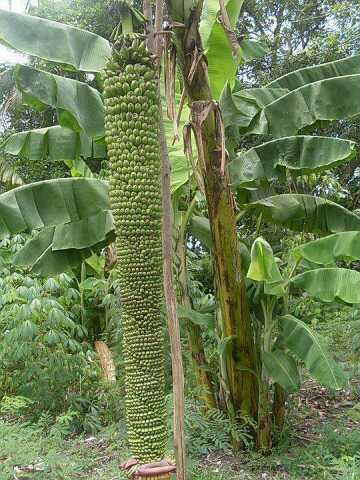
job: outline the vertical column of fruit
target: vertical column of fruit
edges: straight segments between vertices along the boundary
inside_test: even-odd
[[[111,172],[110,187],[110,201],[116,229],[116,243],[122,307],[123,349],[125,360],[127,423],[129,443],[132,455],[141,463],[160,460],[164,457],[166,441],[164,378],[163,325],[161,320],[162,286],[161,209],[160,163],[158,129],[159,131],[159,99],[157,93],[157,81],[154,63],[140,36],[129,34],[123,36],[115,45],[112,58],[106,67],[105,94],[105,109],[106,139]]]

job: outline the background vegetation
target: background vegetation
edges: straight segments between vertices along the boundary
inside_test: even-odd
[[[74,274],[66,273],[46,275],[15,265],[14,257],[34,233],[7,237],[0,244],[0,473],[4,479],[29,477],[39,479],[118,478],[118,462],[128,456],[124,410],[123,359],[121,349],[121,307],[109,249],[98,248],[98,254],[79,264]],[[189,478],[196,479],[360,479],[360,323],[358,307],[331,302],[324,304],[305,291],[296,288],[287,299],[287,313],[301,319],[323,338],[324,345],[351,379],[350,384],[337,391],[321,386],[301,367],[302,387],[287,398],[288,413],[281,429],[274,428],[272,453],[265,457],[256,451],[251,417],[237,418],[224,407],[223,362],[226,347],[213,323],[216,309],[213,262],[211,257],[208,231],[197,219],[208,216],[204,198],[198,195],[184,242],[179,241],[176,248],[177,294],[184,300],[180,273],[184,260],[187,267],[187,300],[192,312],[179,310],[186,376],[186,436],[190,459]],[[236,29],[237,37],[260,41],[268,52],[238,69],[239,88],[259,87],[299,68],[336,60],[360,52],[359,0],[296,0],[245,1]],[[315,174],[275,181],[263,187],[266,196],[288,192],[321,196],[353,211],[360,208],[360,168],[356,154],[350,162]],[[89,157],[82,166],[55,161],[47,156],[34,160],[24,155],[13,156],[3,150],[1,154],[0,178],[2,191],[9,191],[18,185],[55,178],[80,176],[87,166],[95,178],[105,178],[109,175],[106,159]],[[31,8],[31,14],[86,29],[109,39],[120,18],[116,1],[39,1],[39,8]],[[317,237],[313,233],[295,232],[260,219],[254,229],[254,217],[247,214],[243,217],[239,232],[250,264],[250,248],[260,233],[268,243],[284,278],[291,267],[291,255],[296,247]],[[0,134],[3,141],[13,133],[56,125],[57,119],[51,106],[38,111],[22,105],[5,74],[1,77],[2,113]],[[358,117],[317,126],[313,134],[353,140],[358,148],[360,125]],[[101,90],[99,75],[67,71],[60,66],[30,57],[27,65],[81,81]],[[94,345],[103,340],[111,350],[116,369],[117,383],[105,380]],[[174,227],[181,233],[181,220],[188,210],[196,182],[183,182],[174,198],[178,220]],[[172,410],[171,379],[171,360],[166,337],[166,394],[170,430]],[[268,140],[267,136],[247,135],[236,146],[236,151],[245,151]],[[200,384],[194,350],[205,363],[206,378]],[[246,452],[234,452],[234,439],[247,447]],[[358,272],[360,263],[354,261],[351,267]],[[5,72],[9,65],[3,64],[0,69]]]

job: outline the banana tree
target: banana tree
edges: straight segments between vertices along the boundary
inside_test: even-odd
[[[280,226],[291,230],[322,235],[360,230],[360,216],[331,201],[310,195],[287,193],[264,198],[260,190],[275,183],[287,185],[288,179],[322,172],[352,160],[357,153],[355,143],[342,139],[308,135],[314,128],[336,120],[352,118],[360,113],[357,88],[360,72],[360,56],[356,55],[335,62],[298,70],[278,79],[262,88],[239,90],[236,85],[233,89],[227,84],[222,93],[221,104],[231,160],[228,166],[234,192],[247,192],[259,189],[260,199],[240,206],[241,210],[254,215],[261,221]],[[270,405],[268,397],[268,380],[270,373],[279,372],[283,365],[287,365],[287,383],[278,375],[274,387],[275,396],[274,413],[284,412],[285,404],[284,389],[295,388],[298,378],[293,361],[286,356],[287,350],[273,352],[273,337],[267,333],[272,331],[273,312],[278,304],[278,297],[286,297],[286,292],[296,281],[287,279],[284,285],[278,266],[272,256],[271,248],[265,241],[259,240],[253,246],[253,267],[248,274],[263,285],[260,313],[263,321],[262,355],[261,370],[259,374],[260,384],[259,430],[258,445],[266,450],[271,444]],[[269,140],[246,151],[236,152],[236,147],[241,135],[266,134]],[[289,316],[280,320],[276,316],[276,326],[286,332],[296,331],[304,335],[304,326]],[[325,273],[318,270],[296,280],[299,286]],[[334,273],[328,273],[326,287],[331,291],[333,286],[339,284],[339,277]],[[256,270],[255,258],[262,255],[269,264],[260,271]],[[312,351],[311,343],[305,343],[302,361],[307,350]],[[345,97],[343,101],[334,100],[335,90],[337,99]],[[342,282],[347,274],[343,273]],[[253,306],[254,312],[259,310]],[[355,298],[348,299],[355,302]]]
[[[359,232],[351,231],[328,236],[299,246],[290,257],[289,264],[279,265],[279,260],[274,257],[271,247],[262,237],[257,238],[253,244],[251,252],[251,262],[247,275],[250,280],[248,287],[255,317],[261,331],[261,349],[262,369],[260,378],[259,427],[259,448],[268,449],[271,444],[272,421],[270,407],[271,383],[275,395],[275,386],[278,385],[288,393],[296,392],[300,388],[301,378],[298,366],[299,362],[305,367],[311,377],[330,389],[339,390],[347,384],[347,376],[333,359],[324,345],[324,340],[312,330],[310,326],[287,312],[288,297],[296,290],[304,291],[309,295],[325,303],[336,302],[352,305],[360,303],[360,273],[354,270],[336,267],[336,261],[345,258],[358,261],[360,252],[355,241],[359,239]],[[306,267],[301,263],[306,259]],[[335,245],[339,246],[336,250],[332,249]],[[300,266],[302,271],[297,273]]]
[[[210,85],[207,81],[206,63],[196,56],[203,46],[213,67],[219,42],[223,45],[221,54],[225,53],[232,72],[236,71],[236,63],[225,28],[217,20],[219,9],[218,2],[204,2],[209,10],[198,26],[202,11],[200,1],[194,13],[186,2],[169,2],[168,7],[175,24],[174,37],[186,83],[191,78],[187,89],[192,108],[192,123],[197,137],[200,154],[198,165],[204,177],[217,270],[217,282],[222,316],[228,337],[235,333],[237,341],[231,343],[228,368],[231,403],[235,405],[235,411],[257,416],[257,383],[253,372],[257,367],[255,347],[252,343],[251,321],[246,308],[244,281],[237,282],[241,269],[237,240],[235,207],[229,181],[236,190],[250,188],[283,178],[286,171],[294,175],[320,171],[349,160],[354,155],[354,146],[350,143],[296,137],[299,130],[340,118],[349,118],[360,113],[355,84],[360,74],[357,56],[335,63],[295,72],[263,88],[240,91],[227,85],[221,96],[221,111],[231,158],[228,177],[224,164],[220,118],[212,101],[221,89],[225,80],[222,70],[210,68]],[[0,39],[9,46],[47,60],[59,62],[68,68],[94,72],[102,70],[109,56],[110,46],[107,41],[83,31],[81,41],[75,41],[80,30],[41,19],[34,19],[5,12],[0,21]],[[82,83],[26,68],[19,68],[14,72],[18,77],[17,84],[24,101],[37,108],[42,108],[46,105],[56,109],[60,127],[84,133],[100,142],[104,132],[100,114],[88,119],[100,105],[98,95]],[[294,229],[328,233],[358,229],[358,216],[330,202],[309,196],[286,195],[262,200],[255,204],[239,206],[263,215],[266,220]],[[234,153],[233,147],[241,133],[266,133],[275,137],[274,142],[242,158]],[[231,26],[235,23],[242,1],[227,1],[221,15],[224,23],[227,12]],[[194,42],[185,43],[185,31],[180,26],[192,18]],[[343,102],[331,102],[336,88],[348,99]],[[282,113],[294,105],[295,118],[290,121]],[[41,90],[30,79],[42,79],[45,90]],[[8,25],[12,22],[27,28],[10,29]],[[325,147],[329,153],[326,158],[320,154]],[[61,50],[54,40],[63,39]],[[247,361],[239,366],[238,355]],[[205,176],[203,162],[209,159]],[[84,100],[87,91],[91,99],[88,103]],[[252,155],[256,169],[248,162]],[[199,135],[205,128],[207,136]],[[204,107],[209,107],[206,117]],[[234,302],[225,302],[230,297]],[[66,91],[71,99],[64,96]]]

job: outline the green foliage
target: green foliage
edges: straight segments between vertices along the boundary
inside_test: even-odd
[[[292,230],[316,233],[335,233],[360,229],[360,217],[338,204],[323,198],[310,195],[300,194],[282,194],[261,199],[246,205],[249,210],[258,214],[262,214],[262,218],[272,223],[286,227]]]
[[[92,249],[96,250],[100,246],[110,241],[113,237],[113,224],[111,215],[109,211],[108,186],[106,182],[99,180],[86,178],[71,178],[45,181],[23,186],[6,193],[0,196],[0,238],[20,232],[26,232],[41,229],[24,247],[14,259],[19,264],[32,267],[35,271],[50,275],[72,270],[79,266],[82,260],[92,255]],[[11,204],[11,215],[7,214]]]
[[[201,404],[191,399],[186,404],[185,425],[187,440],[189,447],[189,455],[195,457],[219,450],[227,452],[231,451],[231,443],[234,438],[245,443],[245,445],[250,446],[252,442],[250,431],[252,423],[242,422],[240,418],[234,419],[230,419],[225,413],[218,409],[212,409],[203,413]]]
[[[82,132],[76,132],[73,130],[59,126],[55,126],[34,130],[20,132],[9,136],[2,146],[6,153],[27,158],[31,161],[43,160],[47,158],[51,161],[68,160],[74,159],[79,157],[88,158],[102,158],[106,157],[105,148],[103,144],[96,143]]]
[[[22,102],[40,111],[49,106],[56,109],[58,121],[60,125],[78,132],[82,130],[90,137],[101,138],[104,134],[104,116],[103,103],[99,92],[87,84],[82,82],[43,71],[24,65],[18,65],[14,71],[14,77],[17,89],[22,93]]]
[[[102,70],[111,52],[110,44],[104,39],[94,34],[87,31],[77,29],[67,25],[56,23],[36,17],[14,13],[2,10],[0,20],[0,41],[6,45],[11,47],[17,50],[43,59],[62,64],[74,69],[93,72]]]
[[[300,320],[290,315],[285,315],[279,319],[281,331],[280,337],[278,343],[289,349],[299,360],[303,362],[312,376],[322,384],[333,389],[341,389],[346,385],[348,379],[340,367],[336,363],[327,351],[322,340],[310,327]]]
[[[276,138],[292,135],[297,133],[306,127],[311,126],[320,121],[332,121],[346,119],[350,119],[360,114],[360,101],[356,93],[356,86],[359,84],[360,74],[354,74],[341,77],[331,78],[312,83],[293,91],[264,107],[250,132],[260,134],[270,134]],[[297,113],[290,116],[283,114],[289,111]],[[342,99],[341,104],[337,101],[339,95]]]
[[[301,258],[318,265],[330,266],[334,265],[336,261],[343,260],[348,262],[360,259],[360,232],[350,232],[342,232],[312,241],[300,246],[294,250],[294,256],[297,258]]]
[[[252,148],[244,153],[240,153],[228,166],[233,188],[242,187],[252,187],[275,181],[285,181],[287,173],[293,177],[315,173],[330,169],[340,164],[351,161],[356,154],[355,143],[350,141],[326,137],[300,136],[280,138]]]
[[[360,272],[353,270],[342,268],[319,268],[319,269],[307,271],[292,278],[291,281],[293,285],[304,290],[314,297],[324,302],[343,302],[349,304],[360,304]]]
[[[223,27],[218,20],[218,16],[220,8],[219,3],[215,0],[210,0],[205,2],[200,25],[200,31],[203,47],[205,49],[208,66],[210,81],[213,97],[218,99],[225,83],[228,79],[234,79],[239,59],[236,59],[229,45],[229,41],[226,35]],[[244,0],[225,0],[224,4],[227,11],[230,23],[232,27],[236,24],[243,1]],[[221,57],[221,68],[219,68],[219,60]]]
[[[118,340],[120,334],[115,310],[116,304],[113,288],[104,280],[92,279],[96,288],[89,291],[90,280],[79,290],[75,279],[65,274],[52,278],[34,277],[13,268],[12,256],[21,246],[23,239],[17,237],[14,242],[3,241],[0,250],[2,262],[0,269],[0,282],[2,293],[0,300],[0,384],[1,412],[5,415],[15,417],[23,415],[35,421],[48,415],[49,429],[54,423],[54,415],[68,415],[62,421],[63,428],[69,431],[97,431],[101,425],[116,421],[123,416],[122,404],[117,397],[123,388],[122,383],[113,386],[102,383],[98,364],[92,345],[93,339],[103,338],[110,342]]]
[[[295,361],[292,356],[281,350],[276,350],[276,349],[271,352],[263,352],[263,361],[266,369],[272,380],[280,385],[287,392],[293,392],[298,390],[300,386],[300,375]]]

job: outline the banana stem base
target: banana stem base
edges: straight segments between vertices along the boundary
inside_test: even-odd
[[[170,480],[170,476],[169,474],[165,474],[165,475],[148,476],[146,477],[142,476],[140,477],[137,475],[136,474],[133,478],[133,480],[143,480],[144,478],[156,480]]]

